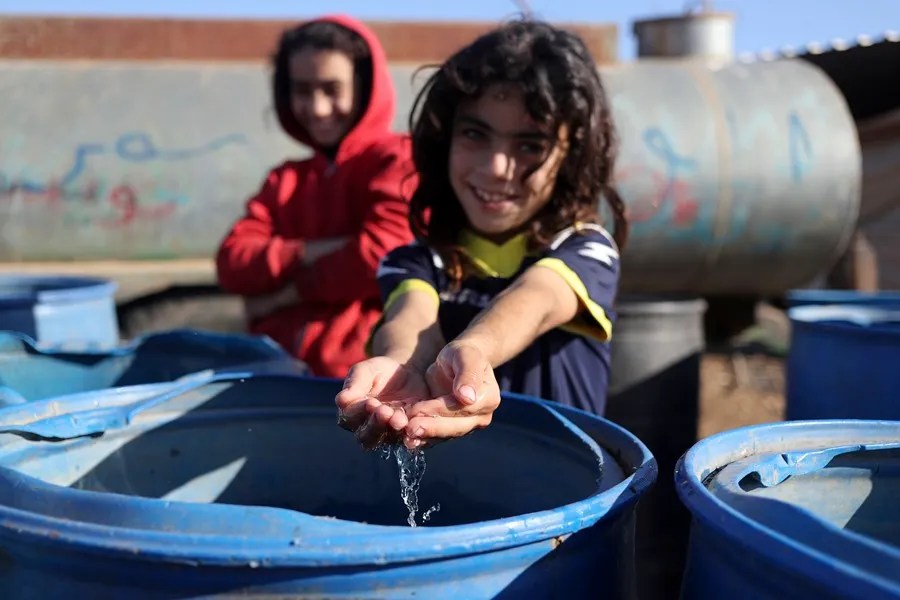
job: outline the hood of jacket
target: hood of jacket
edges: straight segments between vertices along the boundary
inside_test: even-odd
[[[333,158],[334,162],[338,163],[390,131],[396,108],[395,92],[389,70],[388,63],[383,47],[373,32],[360,21],[345,15],[328,15],[314,20],[338,24],[360,35],[369,47],[372,64],[371,90],[363,111],[352,128],[341,141]],[[290,90],[286,82],[278,82],[279,77],[288,78],[287,73],[278,74],[277,69],[273,79],[276,110],[281,125],[285,132],[299,142],[311,148],[318,154],[322,154],[325,149],[318,147],[297,120],[292,112],[289,94],[279,90]]]

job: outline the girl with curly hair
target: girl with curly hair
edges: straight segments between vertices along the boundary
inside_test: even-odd
[[[389,252],[377,271],[386,313],[372,336],[370,358],[353,366],[336,401],[341,426],[354,432],[365,447],[401,442],[411,448],[462,435],[488,425],[504,391],[533,395],[603,414],[609,373],[609,342],[615,319],[613,308],[619,277],[619,253],[629,233],[623,203],[611,182],[617,145],[610,105],[594,63],[581,39],[571,33],[543,22],[513,21],[489,32],[455,54],[430,77],[417,100],[410,127],[418,184],[410,205],[410,224],[417,241]],[[610,234],[599,218],[601,200],[613,220]]]

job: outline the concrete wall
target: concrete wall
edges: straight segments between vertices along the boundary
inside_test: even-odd
[[[266,67],[252,63],[0,61],[0,260],[129,259],[208,257],[272,165],[305,153],[280,132],[270,108]],[[712,70],[694,62],[644,61],[635,64],[601,67],[613,104],[622,144],[616,175],[635,227],[627,256],[625,286],[634,291],[702,291],[706,293],[775,292],[810,281],[841,252],[855,223],[859,198],[860,160],[855,127],[841,96],[817,69],[801,61],[733,66]],[[395,129],[403,130],[418,85],[412,65],[393,64],[392,73],[399,94]]]
[[[267,169],[298,150],[280,131],[268,108],[266,69],[258,65],[168,65],[141,63],[4,62],[0,64],[0,248],[0,260],[49,260],[75,256],[85,259],[115,256],[119,258],[186,257],[208,254],[247,196],[259,185]]]

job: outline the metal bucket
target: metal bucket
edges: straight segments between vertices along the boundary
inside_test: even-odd
[[[683,570],[691,516],[678,500],[671,477],[678,458],[697,441],[700,383],[700,359],[705,346],[703,324],[706,302],[700,299],[654,296],[622,296],[616,306],[618,316],[611,343],[611,380],[605,417],[621,425],[647,444],[657,461],[661,478],[642,500],[637,511],[636,553],[638,570],[641,575],[638,583],[639,597],[645,600],[670,597],[671,590],[679,587]]]

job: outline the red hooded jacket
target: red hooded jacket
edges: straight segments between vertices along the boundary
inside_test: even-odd
[[[216,257],[219,284],[227,292],[248,296],[275,292],[294,284],[302,301],[250,322],[250,332],[267,335],[303,361],[319,376],[344,377],[351,366],[365,358],[364,347],[371,329],[381,315],[381,304],[375,274],[380,258],[390,250],[413,240],[408,225],[408,199],[415,184],[408,137],[390,132],[395,109],[395,96],[384,51],[374,34],[359,22],[341,15],[322,18],[356,31],[368,44],[372,58],[371,94],[365,112],[340,144],[333,160],[326,157],[294,120],[279,115],[289,135],[316,151],[310,160],[286,162],[270,171],[259,192],[248,201],[245,215],[237,221],[222,243]],[[350,243],[305,267],[301,260],[305,242],[335,236],[351,236]]]

